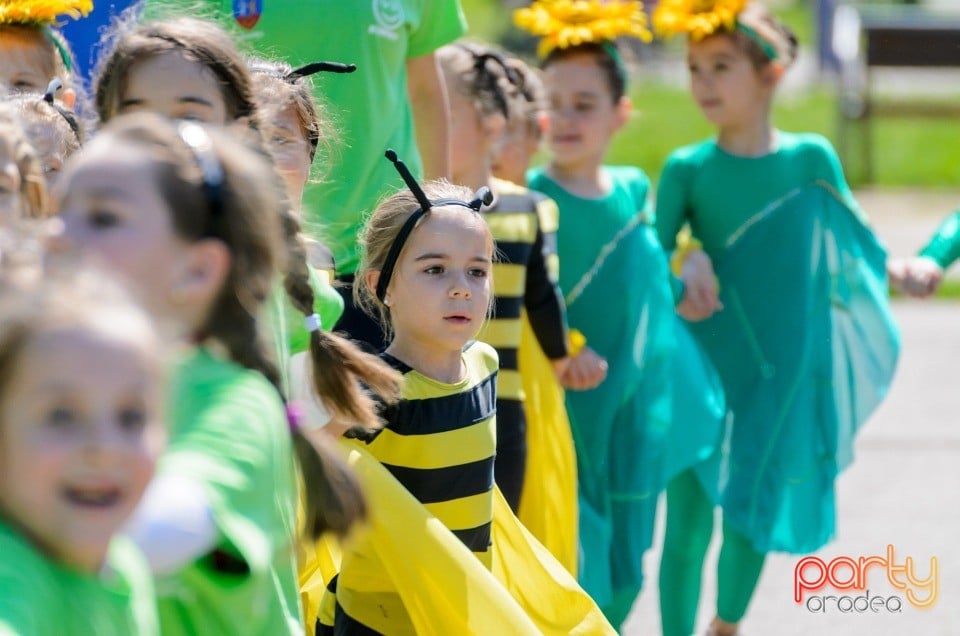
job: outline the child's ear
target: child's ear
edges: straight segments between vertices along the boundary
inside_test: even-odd
[[[190,247],[179,271],[175,277],[171,291],[172,300],[179,304],[197,304],[206,303],[215,298],[228,277],[231,264],[231,258],[229,250],[223,242],[213,239],[206,239],[198,242]]]
[[[545,137],[547,133],[549,126],[549,117],[548,113],[544,110],[537,111],[536,119],[536,123],[540,133],[541,138]]]
[[[63,104],[68,111],[73,111],[75,107],[76,97],[76,92],[71,88],[67,88],[62,91],[59,99]]]
[[[364,272],[364,280],[368,290],[375,292],[380,278],[381,270],[370,269]]]
[[[632,102],[629,97],[623,96],[615,106],[616,111],[615,116],[615,130],[620,130],[630,119],[632,112]]]
[[[485,138],[493,142],[499,142],[506,133],[507,120],[500,112],[484,117],[482,121],[482,127]]]
[[[785,71],[785,67],[781,62],[773,61],[766,65],[761,72],[761,78],[764,85],[771,88],[776,87],[782,78]]]

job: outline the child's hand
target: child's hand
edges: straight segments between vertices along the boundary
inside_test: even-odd
[[[562,383],[562,379],[564,376],[571,361],[571,356],[566,356],[562,358],[550,360],[553,371],[557,381]]]
[[[606,360],[588,347],[584,347],[576,356],[572,357],[560,381],[565,388],[573,390],[587,390],[597,387],[606,377],[608,366]]]
[[[942,282],[944,271],[934,260],[927,257],[916,257],[905,259],[889,259],[887,266],[891,287],[903,293],[916,298],[927,298],[936,292]]]
[[[719,300],[719,292],[716,277],[709,257],[701,250],[696,250],[689,253],[684,260],[681,276],[684,284],[684,295],[677,308],[678,313],[686,319],[692,321],[699,321],[708,318],[714,313],[722,309],[722,305]]]

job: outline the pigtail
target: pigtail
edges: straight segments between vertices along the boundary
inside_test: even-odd
[[[315,328],[310,334],[309,350],[311,361],[310,373],[314,390],[332,413],[365,428],[379,428],[378,408],[364,386],[388,403],[398,401],[401,377],[376,356],[365,352],[344,337]],[[310,283],[306,249],[300,237],[299,221],[289,212],[283,215],[283,226],[289,260],[285,280],[285,287],[293,306],[306,316],[314,315],[314,293]]]
[[[332,441],[326,437],[318,435],[308,437],[302,430],[294,430],[291,434],[303,482],[306,486],[303,507],[303,531],[308,538],[316,539],[328,531],[343,537],[354,524],[367,518],[368,511],[365,498],[357,478],[344,460],[332,446]]]

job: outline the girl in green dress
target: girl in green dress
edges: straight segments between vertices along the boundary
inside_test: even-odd
[[[688,473],[679,476],[668,487],[668,530],[661,571],[661,605],[665,635],[688,635],[694,628],[703,561],[713,528],[714,501],[723,507],[723,545],[719,556],[717,614],[710,629],[721,636],[735,633],[752,597],[767,551],[804,554],[817,550],[833,537],[835,525],[834,481],[851,459],[854,434],[887,392],[897,358],[899,338],[889,310],[884,269],[885,253],[863,221],[830,143],[820,135],[787,133],[772,127],[771,102],[782,75],[797,55],[797,38],[759,3],[662,1],[654,15],[654,25],[661,35],[687,34],[692,95],[705,116],[718,130],[717,137],[673,152],[664,169],[657,195],[657,230],[665,249],[673,250],[678,232],[686,222],[708,258],[688,270],[682,281],[703,310],[691,328],[721,376],[731,414],[722,481],[710,485]]]

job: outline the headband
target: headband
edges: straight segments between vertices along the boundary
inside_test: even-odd
[[[83,143],[81,130],[78,122],[75,116],[55,102],[55,93],[63,87],[62,81],[58,78],[54,78],[49,84],[43,96],[43,101],[51,105],[56,111],[68,124],[80,145]]]
[[[398,259],[403,248],[418,221],[433,207],[458,206],[467,208],[478,213],[483,205],[490,205],[494,198],[489,188],[483,186],[477,191],[473,200],[468,202],[459,199],[443,198],[431,201],[425,193],[402,160],[400,160],[394,150],[388,149],[385,153],[386,158],[391,161],[420,206],[406,220],[392,243],[382,267],[376,290],[376,296],[382,303],[385,299],[388,286]]]
[[[538,55],[545,58],[555,49],[565,49],[589,43],[601,44],[610,43],[620,36],[633,36],[645,42],[652,42],[652,35],[647,26],[647,19],[640,1],[629,0],[537,0],[530,7],[518,9],[514,12],[514,21],[516,25],[541,39],[537,49]]]
[[[778,60],[779,54],[774,44],[767,40],[756,30],[738,18],[748,4],[748,0],[716,0],[706,3],[701,0],[660,0],[653,16],[654,27],[659,37],[667,39],[679,33],[685,33],[695,42],[719,32],[728,32],[739,31],[760,47],[766,56],[772,61]]]
[[[201,171],[203,188],[207,203],[209,218],[203,237],[207,238],[216,237],[222,238],[218,228],[223,216],[223,208],[222,191],[225,175],[223,167],[213,147],[212,141],[204,128],[194,122],[185,121],[178,123],[178,133],[180,138],[193,154]]]

